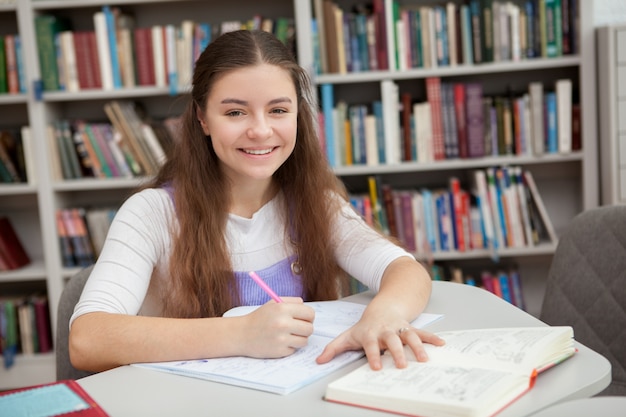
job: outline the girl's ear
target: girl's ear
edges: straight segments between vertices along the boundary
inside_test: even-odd
[[[202,128],[205,135],[207,136],[211,135],[210,134],[208,127],[205,122],[204,119],[203,115],[199,107],[196,107],[196,116],[201,125]]]

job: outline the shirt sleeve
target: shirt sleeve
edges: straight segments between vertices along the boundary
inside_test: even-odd
[[[70,326],[75,318],[86,313],[98,311],[134,315],[138,314],[142,306],[148,290],[153,272],[157,266],[159,260],[168,259],[170,240],[169,218],[172,218],[173,206],[169,197],[163,190],[148,189],[140,192],[130,197],[118,210],[109,229],[102,251],[87,282],[70,320]]]
[[[387,239],[365,222],[356,212],[348,202],[344,202],[335,220],[335,251],[338,264],[349,274],[374,291],[378,291],[383,274],[389,264],[400,257],[406,256],[414,258],[409,252]]]

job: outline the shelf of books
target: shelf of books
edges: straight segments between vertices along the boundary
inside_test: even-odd
[[[594,68],[592,10],[581,1],[455,1],[445,2],[381,0],[357,3],[340,0],[296,1],[299,62],[311,71],[319,92],[321,141],[331,165],[352,193],[354,205],[384,231],[395,237],[430,267],[434,279],[452,279],[492,288],[481,276],[514,269],[525,283],[526,310],[538,315],[545,277],[561,230],[574,215],[598,204],[595,121]]]

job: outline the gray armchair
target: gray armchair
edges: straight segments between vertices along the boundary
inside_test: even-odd
[[[70,278],[63,291],[59,301],[57,313],[57,326],[55,351],[56,359],[56,376],[57,380],[68,379],[77,379],[94,373],[80,370],[73,367],[70,361],[69,354],[68,340],[69,336],[69,320],[81,294],[84,286],[89,276],[93,266],[90,266],[80,271]]]
[[[551,325],[569,325],[573,327],[576,340],[604,356],[610,361],[612,368],[612,383],[599,395],[626,395],[626,206],[604,206],[581,213],[573,219],[560,239],[550,269],[540,319]]]

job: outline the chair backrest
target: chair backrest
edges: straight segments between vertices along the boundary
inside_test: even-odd
[[[550,269],[540,319],[551,325],[569,325],[573,327],[576,340],[606,357],[612,365],[612,383],[601,395],[626,395],[626,206],[604,206],[581,213],[573,219],[560,239]]]
[[[89,266],[72,276],[65,286],[59,301],[57,313],[56,344],[55,348],[56,362],[56,376],[57,380],[68,379],[78,379],[94,373],[80,370],[73,367],[70,361],[69,352],[69,320],[79,299],[80,295],[93,267]]]

